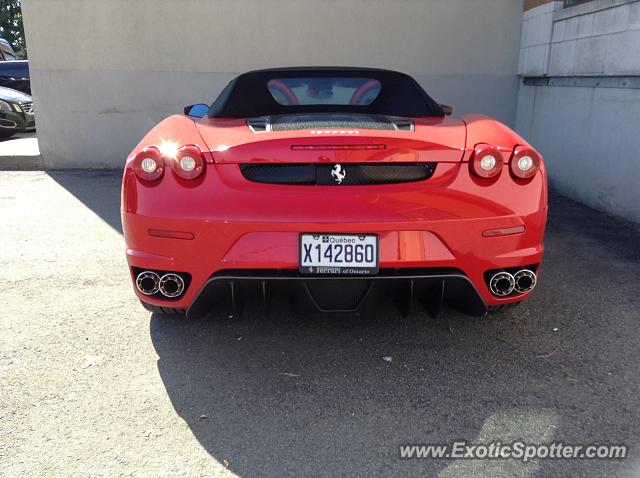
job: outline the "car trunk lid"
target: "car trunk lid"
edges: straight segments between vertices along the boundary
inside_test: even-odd
[[[336,163],[400,162],[404,163],[425,162],[458,162],[462,160],[466,141],[466,128],[464,122],[450,118],[426,118],[414,119],[367,115],[317,115],[291,115],[240,120],[204,119],[196,122],[203,139],[209,147],[214,161],[220,163]]]

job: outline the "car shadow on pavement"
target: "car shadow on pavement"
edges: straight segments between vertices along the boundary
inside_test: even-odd
[[[88,171],[80,170],[76,171],[70,170],[47,170],[46,174],[74,196],[115,230],[122,235],[122,227],[120,213],[120,201],[122,172],[110,170]]]
[[[637,446],[640,343],[638,331],[640,292],[635,270],[640,261],[637,246],[640,235],[626,225],[563,198],[554,198],[547,238],[547,256],[536,295],[518,307],[475,320],[447,310],[435,321],[419,311],[404,319],[393,309],[378,311],[376,316],[326,317],[292,315],[283,307],[266,316],[254,312],[233,320],[191,320],[168,316],[152,315],[149,332],[158,355],[158,369],[174,408],[210,455],[241,476],[415,476],[551,476],[570,475],[609,476],[629,474],[638,466]],[[543,460],[525,464],[516,460],[468,460],[400,459],[399,445],[449,443],[458,440],[486,443],[524,441],[528,443],[625,444],[633,455],[626,460]]]
[[[378,311],[376,316],[321,317],[296,315],[278,306],[268,317],[250,309],[245,317],[231,320],[188,320],[170,316],[150,316],[150,335],[158,357],[158,370],[172,404],[206,451],[240,476],[346,475],[537,476],[612,476],[637,474],[640,376],[640,278],[640,233],[633,227],[560,196],[552,194],[544,264],[535,296],[519,307],[476,320],[447,310],[435,321],[418,311],[405,320],[393,308]],[[403,444],[448,443],[455,440],[513,442],[618,443],[630,446],[630,459],[617,461],[547,460],[526,464],[513,460],[470,460],[400,459],[398,447]],[[50,171],[50,176],[120,233],[119,206],[120,172]]]
[[[623,224],[559,196],[552,200],[545,263],[536,296],[518,307],[475,320],[448,310],[436,321],[419,312],[405,319],[392,309],[379,311],[375,317],[333,317],[297,316],[282,309],[265,316],[255,312],[233,320],[189,320],[171,316],[151,316],[150,334],[158,356],[158,369],[174,408],[210,455],[241,476],[374,475],[507,476],[612,475],[629,474],[637,465],[637,454],[625,460],[545,460],[524,464],[516,460],[468,460],[400,459],[400,444],[449,443],[453,441],[546,443],[557,441],[576,444],[621,443],[637,451],[640,343],[638,329],[640,304],[637,275],[639,234]]]

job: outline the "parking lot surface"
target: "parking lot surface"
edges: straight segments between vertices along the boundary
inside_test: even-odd
[[[536,296],[517,308],[474,320],[447,309],[436,321],[419,310],[405,320],[391,307],[374,316],[344,317],[295,316],[282,304],[267,317],[254,313],[228,320],[192,320],[148,314],[136,301],[128,275],[119,218],[119,174],[108,172],[0,172],[0,476],[447,476],[638,476],[640,472],[640,333],[640,234],[636,228],[552,194],[545,259]],[[400,444],[447,443],[462,439],[469,442],[618,443],[629,446],[629,458],[615,461],[538,460],[525,464],[515,460],[470,460],[400,459]]]

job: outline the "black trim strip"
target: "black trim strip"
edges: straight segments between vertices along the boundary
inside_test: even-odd
[[[533,76],[531,77],[523,77],[523,84],[527,86],[573,87],[596,88],[640,89],[640,76],[547,76]]]

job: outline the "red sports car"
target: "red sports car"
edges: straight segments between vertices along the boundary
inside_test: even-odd
[[[526,299],[535,288],[543,251],[543,237],[547,213],[546,175],[542,158],[523,138],[496,120],[476,114],[452,119],[450,107],[436,103],[411,76],[383,69],[312,67],[251,71],[232,80],[212,105],[193,105],[159,123],[143,139],[126,161],[122,189],[122,220],[134,290],[147,309],[160,313],[237,315],[248,300],[268,305],[273,298],[290,297],[298,311],[355,312],[384,300],[395,300],[405,314],[418,302],[433,316],[446,303],[468,314],[482,317],[489,308]]]

